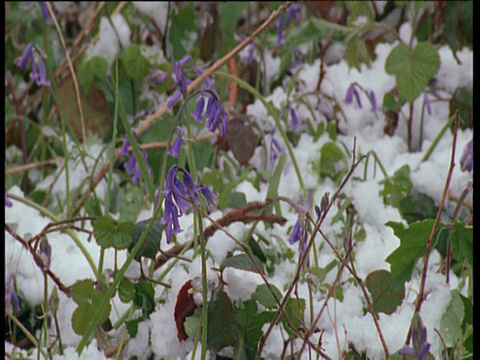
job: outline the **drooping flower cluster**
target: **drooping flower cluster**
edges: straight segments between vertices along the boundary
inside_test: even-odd
[[[197,195],[200,194],[204,197],[208,205],[217,206],[217,197],[207,186],[201,185],[196,185],[189,172],[175,164],[169,170],[166,181],[165,188],[162,192],[165,197],[164,208],[164,214],[161,220],[161,224],[165,226],[165,230],[167,242],[169,244],[172,236],[181,232],[182,230],[179,223],[179,218],[195,203],[201,205]],[[183,182],[177,177],[178,173],[183,173]]]
[[[28,44],[22,56],[16,60],[15,59],[15,64],[24,70],[26,66],[31,66],[31,72],[30,77],[35,80],[38,86],[50,86],[50,81],[47,81],[46,76],[46,69],[43,57],[34,44]],[[37,69],[37,60],[35,54],[37,54],[38,58],[38,72]]]
[[[193,58],[189,55],[179,61],[174,64],[174,73],[172,73],[172,78],[177,86],[177,88],[168,103],[168,108],[172,108],[174,104],[178,101],[181,95],[186,96],[187,94],[187,89],[188,85],[192,82],[191,80],[186,78],[184,68],[185,64]]]
[[[346,96],[344,100],[345,103],[349,105],[353,102],[354,97],[359,108],[363,108],[359,93],[356,87],[360,86],[356,83],[351,83],[347,90]],[[371,110],[372,112],[376,112],[380,110],[377,106],[377,103],[375,94],[373,90],[367,91],[362,88],[362,90],[366,93],[370,100],[371,106],[372,104]]]
[[[301,10],[302,6],[298,4],[294,4],[289,7],[287,11],[287,15],[285,23],[285,27],[288,27],[292,19],[293,17],[295,22],[297,25],[299,22],[299,14]],[[285,41],[283,37],[283,27],[284,13],[282,13],[278,19],[277,22],[277,31],[278,35],[277,46],[281,46]]]
[[[203,123],[202,117],[206,119],[206,126],[211,132],[215,132],[218,127],[220,136],[226,136],[228,133],[228,116],[222,104],[219,96],[214,89],[205,89],[201,91],[202,95],[199,100],[197,104],[196,112],[191,114],[196,121],[201,124]],[[207,105],[205,110],[205,101],[204,96],[209,96],[208,100]]]
[[[126,172],[132,176],[132,180],[136,185],[141,175],[141,170],[138,164],[138,162],[134,152],[129,153],[128,149],[131,145],[130,141],[127,135],[125,135],[124,145],[122,147],[119,151],[120,154],[129,158],[128,162],[124,165]],[[147,164],[148,155],[146,151],[143,151],[143,159],[147,165],[148,171],[150,176],[152,176],[152,172],[151,167]],[[136,134],[134,133],[134,134],[136,138]]]
[[[431,345],[427,341],[427,330],[422,321],[420,315],[416,313],[412,321],[412,340],[413,346],[406,345],[398,351],[398,355],[415,357],[419,360],[423,360],[427,359]]]

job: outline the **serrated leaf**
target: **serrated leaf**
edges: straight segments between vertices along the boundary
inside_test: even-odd
[[[110,217],[104,216],[99,218],[92,222],[94,230],[94,234],[97,244],[103,248],[110,248],[113,244],[113,238],[116,231],[116,221]]]
[[[256,301],[257,301],[267,309],[273,309],[277,307],[277,303],[273,295],[270,291],[266,284],[262,284],[257,286],[257,287],[251,298]],[[273,285],[270,285],[277,299],[281,302],[282,295],[279,289]]]
[[[456,219],[452,230],[450,234],[450,238],[452,249],[455,259],[461,261],[464,257],[473,268],[473,227],[466,226],[465,223],[461,222]]]
[[[118,295],[120,299],[123,303],[128,303],[134,299],[135,293],[135,288],[131,281],[125,279],[121,281],[118,287]]]
[[[115,233],[113,237],[113,247],[119,250],[127,249],[132,242],[133,241],[132,237],[133,233],[134,225],[133,223],[128,221],[129,222],[123,222],[118,225]]]
[[[242,270],[254,272],[258,273],[259,272],[249,256],[245,254],[239,254],[228,257],[224,260],[220,266],[220,270],[223,271],[227,267],[231,267]],[[255,255],[251,255],[262,272],[264,272],[264,265]]]
[[[432,219],[428,219],[411,224],[405,228],[403,224],[398,222],[387,222],[386,225],[392,228],[395,234],[400,240],[400,246],[387,257],[386,261],[391,264],[392,282],[392,292],[400,291],[404,286],[405,282],[410,280],[417,261],[424,256],[427,241],[430,235],[434,222]]]
[[[80,280],[76,282],[73,286],[71,294],[72,295],[72,299],[79,305],[86,303],[91,297],[94,291],[94,285],[92,280],[90,279],[83,279],[85,280]]]
[[[142,54],[140,48],[138,44],[131,44],[125,51],[121,53],[120,58],[124,67],[126,74],[131,78],[135,80],[140,80],[144,78],[149,74],[150,68],[150,64],[148,60]]]
[[[251,125],[239,119],[233,119],[228,123],[229,131],[227,136],[227,140],[229,147],[233,154],[236,160],[242,165],[248,164],[249,161],[254,154],[257,143],[257,136],[253,131]]]
[[[151,259],[155,259],[155,257],[159,250],[162,231],[163,227],[161,224],[160,219],[155,219],[144,241],[142,246],[136,256],[137,261],[141,257],[146,257]],[[145,230],[146,230],[147,226],[151,220],[151,218],[146,220],[141,221],[135,224],[132,234],[132,241],[129,247],[129,252],[133,249]]]
[[[92,320],[92,314],[94,311],[93,305],[87,302],[82,304],[77,308],[73,312],[71,321],[72,323],[72,327],[75,333],[79,335],[84,335],[89,325]]]
[[[463,339],[463,332],[461,327],[463,320],[465,311],[462,299],[458,290],[451,290],[451,299],[441,318],[440,323],[440,328],[445,342],[448,347],[452,346],[459,340]]]
[[[396,292],[391,291],[392,280],[392,276],[390,272],[386,270],[377,270],[367,275],[366,280],[366,285],[372,296],[373,307],[376,314],[380,312],[387,314],[392,314],[403,301],[405,294],[404,288]]]
[[[256,301],[251,299],[243,303],[241,308],[236,307],[235,310],[236,316],[236,320],[237,324],[241,327],[244,333],[246,340],[247,344],[252,344],[256,345],[261,337],[263,333],[262,328],[264,324],[271,321],[275,313],[274,311],[265,311],[259,313]]]
[[[225,292],[219,288],[217,288],[212,295],[208,308],[208,336],[207,336],[209,347],[216,351],[223,349],[224,347],[234,345],[237,340],[237,330],[233,305],[231,300]]]

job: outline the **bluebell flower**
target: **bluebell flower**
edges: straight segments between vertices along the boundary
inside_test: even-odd
[[[460,157],[461,170],[464,171],[472,172],[473,168],[473,139],[472,139],[465,145],[461,158]]]
[[[180,156],[181,149],[182,145],[182,137],[184,134],[183,130],[179,127],[177,127],[176,126],[175,131],[179,133],[179,135],[175,140],[170,150],[167,151],[167,155],[168,154],[175,158],[179,158]]]
[[[186,96],[187,94],[187,88],[191,81],[185,77],[184,65],[193,58],[189,55],[179,61],[174,64],[174,71],[172,75],[173,80],[177,86],[176,90],[167,104],[168,108],[172,108],[174,104],[178,101],[181,95]]]
[[[376,99],[375,94],[373,90],[371,90],[369,94],[370,99],[372,106],[371,110],[372,112],[376,112],[378,111]]]
[[[5,206],[8,207],[12,207],[13,205],[13,204],[5,192]]]
[[[167,80],[170,75],[170,73],[166,71],[164,72],[163,72],[159,70],[155,70],[151,76],[150,77],[150,82],[153,86],[157,86],[161,84]]]
[[[44,263],[47,268],[50,268],[52,251],[50,244],[48,242],[47,237],[43,236],[40,241],[38,251],[38,253],[42,259]]]
[[[176,102],[180,99],[181,95],[181,91],[177,89],[175,91],[170,99],[167,104],[168,108],[170,108],[171,109]]]
[[[167,243],[170,243],[172,235],[182,231],[179,225],[178,218],[184,214],[191,206],[192,203],[201,204],[196,194],[201,193],[204,197],[209,205],[216,205],[216,196],[204,185],[197,186],[190,174],[186,170],[179,167],[175,164],[169,170],[165,184],[165,188],[162,192],[165,196],[165,210],[161,221],[166,227],[166,233]],[[178,179],[177,175],[180,171],[183,175],[183,182]]]
[[[406,345],[401,349],[398,352],[399,355],[406,356],[415,357],[419,360],[423,360],[427,359],[431,345],[432,344],[427,343],[427,330],[422,321],[419,314],[416,312],[412,321],[412,340],[413,346]]]
[[[306,199],[299,204],[294,203],[292,200],[287,199],[287,202],[295,208],[299,212],[299,216],[293,228],[289,238],[289,243],[293,245],[294,243],[298,242],[302,252],[306,251],[307,244],[307,240],[309,235],[307,229],[307,223],[305,220],[302,228],[301,223],[301,216],[308,212],[311,207],[312,189],[309,189],[307,193]],[[307,266],[309,266],[308,263],[307,261]],[[304,207],[304,202],[306,203]]]
[[[277,43],[277,47],[280,47],[285,41],[283,37],[283,24],[284,14],[282,13],[279,17],[277,21],[277,32],[278,36]]]
[[[425,91],[423,93],[423,97],[424,105],[426,108],[429,115],[433,115],[432,114],[431,104],[430,101],[428,97],[428,93]]]
[[[295,130],[299,127],[300,123],[297,116],[295,111],[293,107],[290,107],[290,112],[292,120],[292,126],[293,130]]]
[[[291,21],[292,17],[293,17],[296,24],[300,23],[299,22],[299,14],[301,10],[302,6],[298,4],[294,4],[290,6],[287,11],[287,16],[285,24],[286,27],[288,27]]]
[[[125,164],[124,167],[128,174],[132,176],[132,180],[136,185],[142,173],[137,160],[134,152],[129,153],[128,149],[131,145],[128,136],[125,136],[124,144],[119,151],[120,154],[130,158]],[[150,176],[152,176],[152,170],[147,161],[148,155],[146,151],[143,151],[143,159],[147,165],[147,169]],[[135,138],[138,140],[135,132],[134,134]]]
[[[33,44],[28,44],[24,52],[20,58],[16,59],[14,63],[21,69],[24,70],[24,69],[28,62],[31,65],[32,57]]]
[[[201,96],[197,104],[197,108],[195,113],[191,113],[192,118],[193,118],[200,124],[204,123],[202,119],[201,121],[201,117],[204,109],[205,103],[203,96]]]
[[[291,234],[289,238],[289,243],[293,245],[295,243],[299,241],[301,241],[302,235],[302,231],[300,222],[300,218],[298,218],[292,230]]]
[[[161,224],[164,225],[166,235],[167,243],[170,244],[172,234],[176,235],[182,231],[179,224],[179,219],[178,221],[179,215],[178,210],[176,206],[173,201],[173,194],[168,194],[165,199],[164,206],[164,214],[161,220]]]
[[[212,89],[208,89],[208,91],[203,92],[210,95],[205,112],[203,116],[207,119],[206,126],[211,132],[215,132],[218,128],[220,136],[226,136],[228,132],[228,116],[223,106],[220,101],[218,94]]]
[[[218,204],[218,198],[207,186],[203,185],[202,184],[199,188],[200,191],[207,202],[208,205],[216,207]]]
[[[50,16],[49,11],[47,5],[45,1],[40,1],[40,4],[42,12],[43,17],[45,22],[48,22],[50,20]]]
[[[345,100],[344,100],[346,104],[350,104],[353,102],[353,98],[355,95],[355,98],[359,107],[362,108],[362,105],[358,91],[355,86],[355,83],[351,83],[347,91]]]
[[[49,79],[47,82],[46,75],[46,68],[44,62],[42,58],[40,58],[39,63],[39,73],[36,80],[38,86],[50,86],[51,83]]]

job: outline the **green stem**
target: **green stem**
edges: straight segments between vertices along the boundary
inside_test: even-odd
[[[451,116],[448,121],[441,130],[437,136],[434,140],[430,147],[427,151],[422,159],[422,163],[423,162],[427,161],[432,153],[447,130],[453,123],[455,119],[455,115]]]
[[[253,95],[260,100],[274,120],[277,127],[281,134],[286,146],[295,170],[301,189],[304,190],[304,185],[298,164],[297,163],[291,144],[284,129],[278,116],[274,109],[258,91],[253,87],[246,82],[227,73],[221,71],[217,71],[216,74],[217,75],[225,78],[236,83],[243,88],[248,91]]]

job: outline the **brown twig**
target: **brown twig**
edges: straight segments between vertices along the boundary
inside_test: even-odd
[[[422,304],[425,299],[425,287],[428,270],[429,258],[433,239],[440,219],[444,204],[446,200],[451,179],[455,165],[455,154],[457,137],[458,127],[459,112],[457,108],[456,112],[454,124],[453,140],[451,156],[449,167],[442,196],[434,223],[429,237],[427,241],[425,253],[419,292],[415,301],[415,309],[414,314],[420,312]],[[408,345],[410,341],[412,329],[412,324],[410,326],[405,344]]]
[[[34,163],[24,165],[11,168],[5,169],[5,175],[9,175],[22,172],[31,170],[36,168],[40,168],[46,166],[50,166],[54,165],[54,166],[58,165],[56,160],[48,160],[46,161],[45,161]]]

